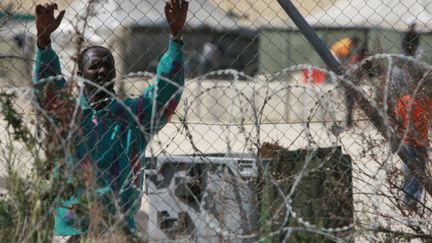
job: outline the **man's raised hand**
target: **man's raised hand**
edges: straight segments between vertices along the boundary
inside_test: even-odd
[[[174,37],[175,38],[179,37],[181,34],[184,24],[185,24],[187,15],[188,7],[189,2],[188,2],[184,0],[168,0],[166,1],[165,10],[165,14],[170,27],[171,33]]]
[[[65,10],[61,11],[57,17],[54,17],[54,10],[58,9],[56,2],[51,4],[47,4],[43,5],[39,4],[36,7],[36,19],[37,39],[37,43],[40,48],[44,48],[49,44],[51,35],[59,26],[65,14]]]

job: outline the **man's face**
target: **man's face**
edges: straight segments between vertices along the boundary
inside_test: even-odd
[[[110,92],[114,93],[114,79],[116,75],[114,65],[114,60],[112,54],[108,51],[104,49],[95,47],[88,50],[83,58],[82,70],[77,74],[88,80],[93,82],[98,85],[103,87]],[[110,94],[93,85],[89,84],[85,84],[84,91],[90,103],[91,102],[96,102],[106,98],[110,97]]]

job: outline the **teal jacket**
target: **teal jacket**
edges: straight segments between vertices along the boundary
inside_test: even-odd
[[[76,146],[72,161],[73,168],[83,175],[90,168],[96,180],[97,187],[96,192],[102,198],[106,208],[113,213],[121,211],[124,215],[125,223],[132,232],[136,229],[134,218],[140,207],[143,184],[144,152],[151,136],[156,133],[168,122],[179,102],[184,85],[183,54],[183,44],[170,39],[168,49],[162,58],[157,68],[157,74],[155,80],[143,93],[140,97],[126,99],[121,102],[113,98],[106,109],[96,111],[90,107],[85,96],[81,94],[78,101],[82,116],[78,122],[79,126],[77,131]],[[37,48],[33,81],[35,94],[40,106],[46,109],[55,109],[57,100],[56,92],[65,86],[64,79],[46,82],[46,78],[62,74],[58,57],[51,47],[47,46],[44,50]],[[62,207],[56,208],[55,225],[55,235],[76,235],[87,231],[87,226],[83,220],[76,217],[74,204],[82,199],[85,189],[81,188],[68,200],[62,203]],[[51,86],[55,88],[44,89],[45,85],[50,82],[56,82]]]

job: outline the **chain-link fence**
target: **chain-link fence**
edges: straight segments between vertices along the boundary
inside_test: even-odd
[[[431,77],[432,3],[427,1],[366,1],[362,0],[292,1],[344,70],[343,74],[332,72],[278,3],[273,0],[190,0],[188,5],[181,0],[164,1],[158,0],[58,0],[55,6],[42,1],[0,1],[0,75],[2,120],[0,127],[0,241],[5,242],[323,242],[428,242],[432,240],[431,176],[428,164],[430,115],[432,110],[430,87]],[[188,17],[180,35],[176,30],[186,7]]]

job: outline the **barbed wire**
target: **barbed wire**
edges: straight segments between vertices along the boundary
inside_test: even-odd
[[[68,181],[53,179],[46,174],[55,173],[51,167],[39,172],[54,157],[67,178],[87,173],[79,167],[81,162],[73,158],[77,146],[86,139],[80,126],[85,111],[77,101],[84,95],[84,87],[92,86],[108,95],[125,113],[114,119],[129,119],[137,134],[114,132],[120,136],[142,135],[149,143],[147,149],[135,155],[143,166],[135,168],[124,175],[130,182],[120,190],[137,190],[139,199],[128,198],[128,209],[122,210],[122,201],[115,192],[108,193],[116,213],[108,217],[96,210],[92,212],[98,201],[90,194],[98,189],[97,183],[88,187],[88,202],[79,205],[92,222],[89,232],[81,237],[110,242],[152,241],[303,242],[399,241],[412,239],[429,240],[432,226],[428,220],[432,213],[427,182],[422,186],[426,192],[416,199],[415,211],[405,206],[404,165],[397,156],[411,137],[416,115],[410,113],[405,129],[395,113],[401,98],[408,94],[411,98],[406,107],[413,107],[428,94],[431,67],[428,63],[405,55],[385,53],[372,54],[349,66],[343,75],[338,75],[312,62],[313,58],[305,53],[311,64],[287,65],[281,59],[279,67],[250,72],[247,67],[255,58],[241,67],[233,65],[254,47],[255,37],[229,60],[221,61],[220,66],[228,68],[214,71],[216,65],[202,73],[200,65],[190,67],[194,57],[187,55],[185,87],[151,71],[140,71],[136,68],[124,71],[113,82],[120,89],[113,93],[105,87],[75,75],[76,61],[72,62],[71,74],[53,76],[38,80],[38,86],[66,80],[66,92],[57,97],[65,100],[55,113],[41,104],[33,85],[19,87],[13,77],[3,76],[10,85],[0,88],[2,103],[0,178],[6,179],[7,197],[0,197],[0,239],[15,239],[21,242],[44,242],[51,241],[54,215],[64,197],[71,196]],[[172,120],[156,133],[163,121],[158,113],[157,95],[151,97],[149,128],[126,102],[139,96],[126,89],[127,85],[142,92],[154,78],[171,85],[177,90],[170,98],[183,94]],[[92,32],[92,17],[106,18],[101,9],[87,9],[100,1],[85,3],[86,14],[73,25],[80,38],[73,52],[80,53],[87,32]],[[345,123],[347,87],[360,94],[352,127]],[[31,56],[5,53],[0,49],[0,75],[16,60],[32,65],[36,62]],[[146,218],[137,220],[137,233],[127,234],[121,228],[134,207]],[[19,194],[35,200],[23,211],[23,199],[17,200],[14,207],[20,214],[16,223],[4,211]],[[198,52],[192,30],[187,29],[184,40],[186,53]],[[374,127],[373,118],[362,109],[365,101],[385,124],[384,128]],[[222,52],[215,45],[223,44],[229,33],[215,34],[216,38],[206,46],[216,52]],[[409,86],[398,86],[393,68],[407,66],[402,72]],[[121,151],[118,156],[128,152],[117,143],[114,135],[101,135],[114,137],[103,149]],[[36,142],[15,137],[20,132],[28,133]],[[229,47],[242,43],[241,36],[228,41]],[[8,13],[6,22],[0,19],[2,29],[15,16]],[[109,173],[109,168],[96,168],[93,177],[99,173]],[[325,76],[324,84],[319,84],[314,73]],[[2,216],[11,225],[18,224],[19,228],[6,228]],[[133,183],[143,177],[143,188]],[[207,13],[207,18],[213,18],[219,10]],[[31,219],[23,216],[28,211],[36,215]],[[228,56],[235,51],[228,48],[223,52]],[[41,205],[44,196],[48,198],[48,205]],[[272,44],[261,39],[263,48]],[[283,54],[283,46],[272,45]],[[100,149],[99,141],[95,141],[93,149]],[[130,35],[131,43],[141,37]],[[40,137],[33,135],[39,130],[44,134]],[[145,50],[134,50],[144,57]],[[128,53],[118,53],[114,55],[127,57]],[[167,102],[160,110],[170,109]],[[198,46],[204,48],[204,36]],[[139,59],[128,62],[136,66]],[[78,163],[67,167],[70,160]],[[46,215],[38,215],[42,207]],[[425,174],[430,175],[429,168],[425,167]],[[152,93],[159,94],[156,85]],[[79,21],[85,22],[81,31]],[[366,65],[373,65],[371,73]],[[277,53],[260,53],[271,56]],[[126,93],[124,98],[116,94]]]
[[[312,224],[311,224],[306,221],[304,221],[301,217],[297,219],[300,222],[305,226],[307,227],[318,228],[322,231],[333,232],[333,231],[337,232],[338,231],[343,231],[352,228],[352,225],[341,227],[343,228],[334,228],[336,229],[328,228],[330,229],[321,228],[317,227]],[[47,79],[47,81],[51,81],[63,79],[63,77],[62,76],[59,76],[55,77],[51,77]],[[228,235],[233,236],[233,234],[225,231],[223,231],[220,229],[214,229],[218,232],[222,232],[224,236],[225,235]],[[293,218],[296,218],[296,216],[295,212],[291,212]],[[292,206],[288,205],[287,205],[288,208]],[[299,178],[303,177],[301,176],[297,177]],[[311,160],[306,160],[306,162],[309,161]],[[288,211],[290,211],[289,209]]]

